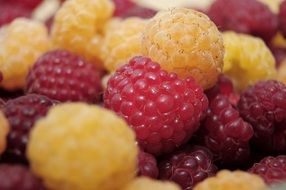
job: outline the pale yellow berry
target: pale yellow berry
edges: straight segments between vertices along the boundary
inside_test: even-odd
[[[28,144],[27,155],[33,172],[42,178],[48,189],[61,190],[116,190],[124,186],[133,178],[136,173],[136,167],[138,150],[135,139],[135,134],[125,121],[112,112],[101,107],[79,103],[67,103],[56,106],[49,111],[47,116],[37,122],[32,130]]]
[[[144,54],[160,64],[162,68],[168,71],[177,73],[181,78],[185,78],[191,76],[205,89],[212,87],[216,83],[218,76],[221,72],[223,67],[223,58],[224,52],[222,36],[213,22],[204,14],[187,8],[176,8],[165,11],[161,11],[152,19],[148,23],[143,33],[142,45]]]
[[[49,40],[47,31],[46,27],[42,23],[22,18],[14,20],[11,24],[5,26],[0,29],[0,71],[2,72],[4,79],[0,85],[1,86],[9,90],[20,89],[25,87],[25,80],[29,70],[38,58],[44,53],[50,49],[51,45]]]
[[[5,151],[6,147],[6,138],[9,131],[9,125],[7,120],[1,110],[0,111],[0,154],[1,154]]]

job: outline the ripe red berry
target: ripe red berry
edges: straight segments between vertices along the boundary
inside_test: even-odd
[[[40,179],[34,176],[29,170],[29,169],[23,166],[17,165],[13,165],[1,164],[0,167],[0,189],[3,190],[43,190],[45,189]]]
[[[282,33],[284,36],[285,38],[286,36],[286,0],[284,0],[280,5],[279,16],[278,14],[279,22],[279,28]]]
[[[22,96],[18,98],[10,100],[5,103],[3,107],[3,111],[8,120],[10,125],[10,129],[7,140],[7,148],[5,153],[7,157],[12,158],[14,157],[16,161],[17,160],[25,161],[26,159],[25,155],[26,147],[28,140],[29,133],[35,122],[40,118],[46,115],[48,109],[56,103],[56,102],[44,96],[33,94]]]
[[[280,155],[282,156],[272,157],[267,157],[263,159],[258,163],[254,164],[254,166],[253,167],[249,169],[249,172],[256,174],[263,178],[266,183],[268,184],[272,184],[284,182],[286,181],[286,156],[284,155]]]
[[[104,102],[106,107],[114,111],[119,115],[126,119],[129,125],[133,128],[136,133],[139,144],[143,150],[149,153],[158,155],[163,153],[167,153],[173,151],[177,147],[187,142],[198,128],[201,120],[208,106],[208,101],[201,87],[195,82],[193,78],[188,78],[184,80],[179,79],[176,74],[167,72],[161,69],[159,64],[152,61],[151,59],[143,57],[135,57],[127,64],[118,69],[114,75],[110,78],[104,96]]]
[[[241,116],[248,122],[253,126],[254,131],[253,142],[255,146],[261,150],[266,151],[285,152],[286,150],[286,89],[285,85],[277,81],[271,80],[259,82],[253,86],[249,87],[246,91],[242,93],[238,106]]]
[[[260,37],[267,41],[268,41],[276,34],[278,26],[278,21],[277,16],[272,13],[270,9],[264,4],[256,0],[216,0],[211,6],[208,12],[209,17],[213,20],[220,29],[224,31],[227,30],[233,30],[237,32],[245,33]]]
[[[58,100],[63,102],[70,101],[80,101],[92,103],[99,101],[100,97],[101,89],[102,91],[101,84],[100,75],[93,65],[87,62],[80,57],[69,52],[62,50],[53,50],[55,51],[48,52],[39,58],[30,71],[27,78],[27,92],[30,93],[42,94],[52,99]]]
[[[0,27],[11,22],[16,18],[21,17],[30,17],[30,11],[25,8],[24,8],[20,6],[8,4],[0,4]]]
[[[201,133],[204,143],[204,145],[210,149],[214,155],[215,161],[221,165],[239,165],[243,164],[248,160],[250,155],[250,151],[249,142],[253,135],[253,129],[251,125],[243,120],[240,116],[238,110],[234,107],[232,105],[227,97],[223,95],[218,95],[210,101],[210,104],[205,121],[204,122],[201,129],[202,129]]]
[[[140,151],[138,157],[138,175],[141,176],[145,176],[156,179],[157,178],[159,173],[156,158],[154,156],[141,150]]]
[[[217,168],[213,163],[211,154],[207,148],[196,146],[191,148],[189,147],[183,149],[168,156],[159,163],[159,174],[161,179],[165,180],[169,180],[173,181],[177,183],[181,186],[183,190],[190,190],[198,183],[202,181],[208,177],[215,175]]]

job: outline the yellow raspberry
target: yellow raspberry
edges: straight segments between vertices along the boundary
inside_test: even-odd
[[[276,74],[275,64],[275,60],[270,50],[261,39],[249,35],[243,34],[239,34],[232,32],[226,32],[223,34],[225,50],[224,65],[224,73],[233,80],[235,86],[238,91],[244,90],[247,86],[252,85],[256,82],[260,80],[265,80],[274,78]]]
[[[181,190],[181,188],[177,185],[171,182],[167,182],[159,181],[147,178],[148,177],[139,177],[130,182],[127,186],[120,190]]]
[[[111,72],[116,70],[120,66],[128,62],[129,59],[137,55],[141,55],[141,43],[142,31],[145,29],[146,21],[140,18],[133,18],[129,18],[125,20],[114,20],[107,26],[102,46],[102,57],[104,62],[105,68]]]
[[[65,103],[57,106],[51,109],[46,117],[38,121],[33,128],[28,145],[27,155],[34,173],[43,178],[45,184],[49,189],[60,190],[93,190],[97,189],[104,190],[116,190],[126,185],[133,178],[136,173],[136,164],[138,152],[135,139],[135,135],[125,122],[124,120],[120,118],[112,112],[103,108],[82,103]]]
[[[279,11],[279,7],[281,3],[283,0],[257,0],[263,3],[268,6],[273,13],[277,14]]]
[[[9,90],[15,90],[13,89],[23,88],[25,85],[25,79],[29,69],[41,55],[47,51],[50,47],[50,43],[46,27],[42,23],[22,18],[14,20],[10,25],[3,26],[0,30],[0,70],[4,76],[4,80],[2,81],[1,86]]]
[[[263,180],[263,179],[256,175],[241,171],[236,171],[232,172],[227,170],[222,170],[214,177],[208,178],[200,183],[196,186],[195,186],[194,190],[266,190],[267,187]]]
[[[223,66],[223,58],[224,52],[222,36],[213,22],[204,14],[190,9],[182,8],[174,8],[174,9],[159,12],[147,25],[143,33],[142,45],[144,54],[160,64],[162,68],[168,71],[177,73],[179,77],[185,78],[191,76],[206,89],[211,87],[216,83],[218,75],[221,73]]]
[[[98,38],[99,32],[103,29],[104,25],[107,21],[112,16],[114,7],[113,3],[109,0],[70,0],[65,2],[56,14],[54,23],[52,29],[52,38],[54,45],[58,48],[62,48],[71,51],[80,55],[93,62],[100,68],[102,65],[100,61],[98,61],[100,53]]]
[[[6,137],[9,131],[9,125],[7,120],[1,110],[0,111],[0,155],[5,151],[6,147]]]

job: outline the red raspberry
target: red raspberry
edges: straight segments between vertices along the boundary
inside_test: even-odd
[[[105,106],[111,109],[126,119],[129,125],[133,128],[136,133],[139,144],[143,150],[149,153],[157,155],[170,152],[179,146],[187,142],[198,128],[201,119],[208,106],[208,101],[201,87],[195,82],[193,78],[188,78],[184,80],[179,79],[175,73],[168,73],[160,68],[159,64],[152,61],[151,59],[139,56],[130,60],[129,63],[118,69],[114,75],[109,79],[104,96]]]
[[[11,158],[15,158],[15,160],[26,161],[25,157],[26,145],[28,141],[28,137],[29,133],[35,122],[40,118],[46,115],[48,109],[56,103],[56,102],[44,96],[33,94],[28,95],[24,96],[14,99],[7,101],[3,107],[3,111],[8,120],[10,125],[10,129],[7,140],[7,148],[5,153],[7,157]]]
[[[215,175],[217,168],[212,161],[212,156],[208,149],[198,146],[196,146],[191,148],[189,147],[183,149],[168,156],[159,163],[159,174],[161,179],[165,180],[169,180],[173,181],[177,183],[185,190],[190,190],[198,183],[202,181],[208,177]]]
[[[154,156],[141,150],[140,150],[138,158],[138,175],[141,176],[147,176],[155,179],[157,178],[159,173],[156,158]]]
[[[30,71],[27,78],[27,93],[35,93],[44,95],[52,99],[58,100],[63,102],[70,101],[80,101],[92,103],[99,101],[100,97],[101,90],[101,86],[100,73],[96,70],[94,66],[78,56],[69,52],[62,50],[55,50],[45,54],[37,60]]]
[[[278,26],[278,20],[277,18],[266,5],[256,0],[216,0],[211,6],[208,12],[209,17],[213,20],[220,29],[224,31],[227,30],[233,30],[237,32],[245,33],[260,37],[267,41],[268,41],[276,34]]]
[[[254,166],[253,167],[249,169],[249,172],[256,174],[263,178],[266,183],[271,184],[285,182],[286,180],[286,156],[284,155],[280,155],[282,156],[272,157],[267,157],[263,159],[258,163],[254,164]]]
[[[11,165],[4,164],[0,165],[0,189],[3,190],[43,190],[45,189],[40,179],[39,179],[32,174],[26,167],[18,165]]]
[[[1,5],[0,3],[0,27],[11,22],[16,18],[21,17],[30,17],[30,11],[22,7],[16,5],[6,4]]]
[[[136,16],[137,17],[145,18],[149,18],[153,17],[156,13],[156,11],[148,8],[142,7],[133,2],[129,0],[113,0],[115,4],[116,8],[115,9],[114,16],[116,16],[124,18]]]
[[[286,36],[286,0],[285,0],[281,3],[278,17],[279,19],[279,28],[282,33],[284,36],[285,38]]]
[[[202,137],[203,137],[205,146],[213,152],[215,157],[215,161],[222,165],[239,165],[244,164],[248,160],[250,155],[250,151],[249,142],[253,135],[253,129],[251,125],[246,122],[240,117],[239,113],[232,105],[227,97],[223,95],[218,95],[210,101],[210,104],[205,121],[202,126]]]
[[[269,151],[284,152],[286,151],[286,107],[286,86],[280,82],[272,80],[266,81],[261,81],[253,86],[249,87],[246,91],[242,93],[238,106],[241,116],[248,122],[253,126],[254,131],[253,142],[255,146],[261,150],[265,151]]]
[[[31,10],[37,7],[43,0],[6,0],[8,4],[10,4],[14,6],[17,5],[21,6],[25,8],[27,8]]]

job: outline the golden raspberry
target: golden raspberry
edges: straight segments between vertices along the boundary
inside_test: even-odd
[[[107,26],[105,30],[105,36],[103,42],[102,53],[102,57],[104,62],[105,68],[111,72],[116,70],[120,66],[127,63],[129,59],[137,55],[141,55],[141,43],[142,31],[145,29],[146,21],[140,18],[131,17],[125,20],[114,20],[109,24]]]
[[[98,67],[102,67],[101,61],[98,61],[100,53],[98,39],[100,39],[99,32],[103,29],[104,25],[107,21],[112,16],[114,7],[113,3],[109,0],[70,0],[65,2],[56,14],[54,23],[52,29],[52,39],[55,47],[62,48],[68,50],[84,57],[90,61],[94,62]]]
[[[279,11],[279,7],[281,3],[283,0],[257,0],[267,5],[273,13],[277,14]]]
[[[274,78],[276,74],[275,64],[275,60],[270,50],[261,39],[249,35],[243,34],[239,34],[232,32],[226,32],[223,34],[225,50],[224,65],[224,72],[227,76],[231,78],[234,83],[235,87],[238,91],[244,90],[247,86],[252,85],[256,82],[260,80],[265,80]]]
[[[213,22],[204,14],[190,9],[182,8],[174,8],[174,9],[159,12],[147,25],[143,33],[142,45],[144,54],[160,64],[162,68],[168,71],[177,73],[180,77],[184,78],[191,76],[206,89],[211,87],[216,83],[218,75],[221,73],[223,66],[223,58],[224,52],[222,36]]]
[[[164,182],[151,179],[150,179],[146,177],[139,177],[130,182],[127,186],[120,190],[180,190],[180,187],[177,185],[171,182]]]
[[[104,190],[113,190],[118,189],[124,186],[133,178],[136,173],[136,166],[138,150],[135,141],[135,136],[133,132],[124,121],[112,112],[103,108],[82,103],[68,103],[59,105],[51,109],[46,117],[38,121],[32,130],[28,147],[27,155],[34,173],[43,178],[45,184],[49,189],[60,190],[93,190],[97,189]]]
[[[266,185],[263,180],[263,179],[256,175],[241,171],[236,171],[232,172],[227,170],[222,170],[214,177],[208,178],[202,182],[195,186],[194,190],[265,190],[267,186]]]
[[[11,24],[1,28],[0,31],[0,71],[3,73],[4,79],[1,84],[1,86],[9,90],[11,90],[19,88],[23,88],[25,85],[25,79],[29,69],[42,54],[47,51],[50,47],[50,42],[48,38],[47,30],[42,23],[22,18],[14,20]]]
[[[9,125],[7,120],[1,110],[0,111],[0,156],[3,153],[6,148],[6,137],[9,131]]]

